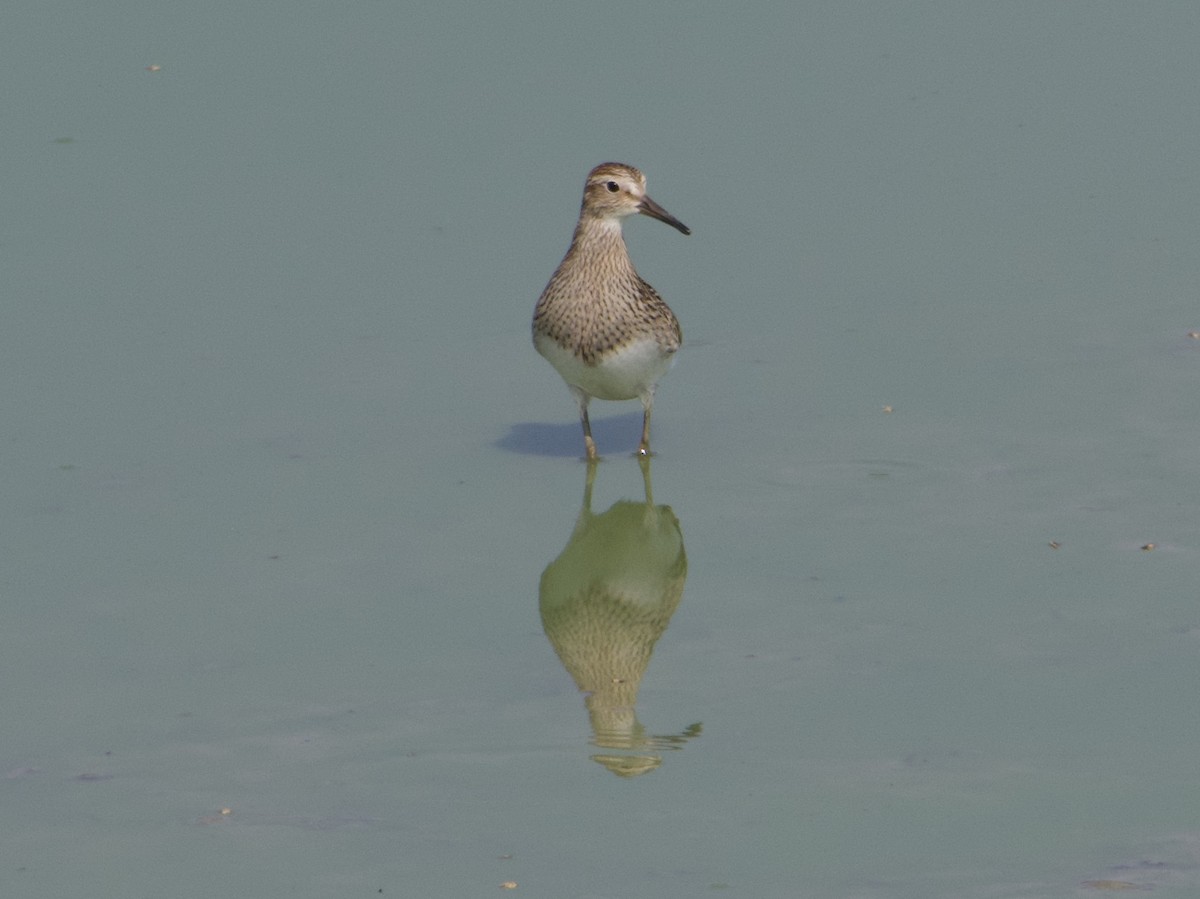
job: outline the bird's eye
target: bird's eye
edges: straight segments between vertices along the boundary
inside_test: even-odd
[[[606,184],[607,191],[615,193],[618,192],[620,188],[617,182],[613,181],[608,181]]]

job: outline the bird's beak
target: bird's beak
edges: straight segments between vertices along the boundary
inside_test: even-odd
[[[685,235],[690,235],[690,229],[655,202],[648,196],[643,196],[637,208],[638,212],[663,222],[677,229]]]

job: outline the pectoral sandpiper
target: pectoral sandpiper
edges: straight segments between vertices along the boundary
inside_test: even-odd
[[[533,316],[533,341],[536,349],[562,376],[578,404],[588,460],[597,456],[588,418],[588,404],[591,399],[616,400],[640,399],[645,413],[638,455],[649,455],[650,420],[656,383],[668,370],[681,343],[681,329],[674,314],[650,284],[639,277],[629,257],[622,235],[621,219],[640,213],[667,223],[687,235],[691,230],[646,195],[644,174],[630,165],[604,162],[588,174],[579,220],[569,249],[541,295]]]

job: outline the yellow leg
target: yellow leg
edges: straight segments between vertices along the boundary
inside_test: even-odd
[[[654,395],[652,387],[651,390],[641,397],[644,409],[643,429],[637,455],[643,457],[647,457],[651,455],[650,446],[650,425]]]
[[[591,433],[590,424],[586,403],[581,403],[581,423],[584,435],[586,453],[586,457],[589,462],[595,462],[598,458],[596,447]]]

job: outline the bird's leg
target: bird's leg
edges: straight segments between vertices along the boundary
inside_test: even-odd
[[[641,457],[647,457],[651,455],[650,446],[650,425],[654,394],[653,387],[641,397],[644,409],[643,429],[637,455]]]
[[[581,412],[581,423],[583,429],[586,453],[586,457],[589,462],[595,462],[598,458],[597,449],[591,433],[590,424],[587,410],[585,406]]]
[[[572,389],[579,406],[581,424],[585,441],[586,457],[589,462],[595,462],[598,458],[596,447],[591,433],[590,422],[588,414],[588,403],[590,398],[584,392]]]

